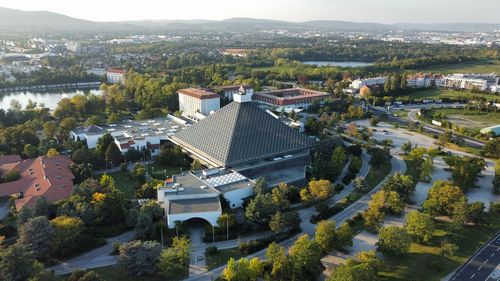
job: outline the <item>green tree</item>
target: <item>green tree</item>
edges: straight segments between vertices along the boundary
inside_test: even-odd
[[[56,125],[54,121],[48,121],[43,124],[43,133],[46,139],[53,139],[55,136],[57,129]]]
[[[268,225],[271,219],[272,215],[278,211],[279,207],[274,203],[270,194],[266,194],[258,193],[249,203],[245,211],[245,214],[248,219],[258,224],[263,225]]]
[[[153,222],[152,215],[149,213],[144,212],[140,212],[140,213],[137,218],[137,222],[135,226],[136,233],[136,237],[140,239],[145,239],[153,237],[155,229]]]
[[[18,231],[19,235],[18,243],[26,246],[32,253],[35,258],[39,259],[47,257],[50,250],[53,232],[53,228],[46,216],[41,216],[39,217],[31,218],[25,223],[21,225]]]
[[[24,147],[24,151],[23,151],[25,155],[29,158],[34,158],[38,156],[39,152],[37,148],[34,145],[30,144],[26,144]]]
[[[34,217],[41,216],[48,216],[49,214],[49,207],[50,203],[47,200],[45,196],[41,196],[36,199],[35,204],[34,204],[32,209],[32,213]]]
[[[222,213],[217,220],[217,221],[218,226],[226,231],[223,232],[228,233],[230,229],[236,225],[237,221],[235,214],[231,213]]]
[[[346,151],[345,150],[343,146],[337,146],[334,150],[332,156],[332,168],[339,173],[343,168],[347,159]]]
[[[382,224],[385,217],[385,214],[378,208],[369,208],[363,215],[364,222],[364,226],[370,231],[373,232],[377,232],[380,227]]]
[[[444,215],[451,216],[454,212],[454,207],[456,203],[461,202],[466,202],[465,196],[460,188],[456,186],[449,182],[441,181],[436,181],[433,186],[429,191],[428,196],[426,200],[423,204],[424,210],[432,216]]]
[[[331,220],[323,220],[318,223],[315,229],[315,239],[316,243],[320,246],[323,252],[327,253],[331,251],[335,246],[337,242],[336,231],[336,226],[335,221]]]
[[[72,253],[81,246],[79,243],[81,241],[83,232],[84,232],[85,228],[83,221],[79,218],[75,218],[63,216],[59,216],[52,220],[51,224],[54,230],[52,244],[51,242],[53,254],[57,257],[64,257]]]
[[[336,237],[337,241],[336,243],[336,247],[342,249],[347,247],[351,247],[353,244],[354,233],[352,229],[348,223],[343,223],[336,231]]]
[[[314,240],[310,240],[307,235],[301,235],[292,246],[289,251],[289,255],[291,260],[292,266],[291,270],[292,274],[291,280],[315,280],[324,269],[324,268],[321,262],[322,254],[321,248]]]
[[[2,280],[9,281],[23,281],[27,280],[32,276],[36,274],[40,269],[27,247],[21,244],[17,243],[13,245],[1,250],[0,253],[0,275],[2,278]]]
[[[280,233],[284,231],[285,229],[286,223],[284,215],[279,211],[272,216],[270,221],[269,224],[270,229],[275,233]]]
[[[284,210],[288,208],[290,204],[290,202],[288,199],[289,188],[287,184],[285,183],[280,183],[277,187],[273,188],[271,192],[272,200],[281,210]]]
[[[170,278],[178,276],[187,276],[188,274],[189,258],[191,250],[191,244],[188,238],[184,237],[173,237],[172,247],[163,250],[159,259],[157,266],[161,275],[167,278]]]
[[[114,143],[114,138],[109,133],[105,133],[104,135],[97,140],[96,146],[96,150],[99,154],[104,156],[106,152],[110,145]]]
[[[359,192],[364,192],[368,191],[368,185],[364,177],[357,176],[354,180],[354,188]]]
[[[407,202],[412,193],[415,191],[415,187],[412,179],[411,176],[399,174],[401,173],[398,172],[393,175],[389,177],[386,183],[383,187],[383,190],[388,191],[393,191],[397,192],[402,199]]]
[[[106,150],[105,155],[105,161],[115,166],[122,162],[123,158],[123,156],[121,152],[115,143],[114,142],[110,144]]]
[[[486,166],[486,162],[483,158],[479,158],[464,156],[465,157],[455,156],[449,156],[444,159],[446,164],[450,166],[451,172],[451,177],[454,184],[465,190],[474,186],[478,176],[484,170]]]
[[[261,262],[256,258],[249,260],[245,258],[242,258],[237,261],[235,261],[233,257],[228,262],[227,267],[223,270],[222,277],[227,281],[255,281],[263,272],[263,267]]]
[[[380,229],[379,236],[379,240],[376,244],[379,251],[386,255],[399,256],[407,252],[408,252],[411,243],[411,239],[405,229],[400,227],[394,226],[390,226],[385,228]]]
[[[428,157],[426,157],[421,166],[420,178],[418,178],[422,181],[426,182],[430,182],[432,179],[432,175],[434,168],[434,164],[432,158]]]
[[[467,205],[467,216],[468,220],[476,225],[482,225],[486,223],[487,217],[485,211],[485,206],[483,202],[474,202]]]
[[[439,251],[440,255],[446,258],[448,258],[454,255],[456,255],[455,254],[459,247],[455,244],[451,243],[444,243],[440,245]]]
[[[135,240],[122,244],[119,249],[120,254],[119,257],[119,263],[122,268],[126,271],[127,275],[134,276],[140,276],[157,272],[157,262],[159,259],[162,252],[162,246],[158,242],[152,241],[143,241]]]
[[[408,142],[404,143],[401,145],[401,149],[404,151],[405,155],[408,155],[412,149],[412,144],[409,140]]]
[[[50,148],[47,152],[46,156],[47,155],[49,157],[54,157],[59,155],[60,154],[56,149],[52,148]]]
[[[405,226],[407,233],[412,236],[420,242],[428,242],[432,237],[434,233],[435,227],[434,222],[431,217],[427,214],[416,211],[413,211],[408,213],[405,219]]]
[[[191,164],[191,170],[196,171],[202,170],[203,169],[203,165],[201,163],[198,159],[195,159]]]
[[[273,241],[268,247],[266,253],[266,258],[271,264],[271,270],[270,274],[273,280],[280,280],[278,281],[290,280],[291,276],[291,261],[287,255],[285,249],[280,245]]]

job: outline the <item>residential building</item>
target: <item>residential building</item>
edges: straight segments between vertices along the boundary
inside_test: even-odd
[[[387,79],[386,77],[376,77],[372,78],[360,79],[353,80],[349,86],[349,88],[355,89],[359,91],[362,87],[366,86],[371,88],[376,87],[383,87]]]
[[[407,78],[407,86],[410,88],[426,88],[439,87],[441,83],[441,79],[442,79],[441,75],[440,75],[418,73],[417,74],[409,75]]]
[[[443,77],[441,83],[441,87],[446,88],[465,90],[471,90],[476,89],[482,91],[489,91],[490,87],[495,86],[499,84],[499,76],[492,74],[454,74]]]
[[[233,101],[233,95],[238,93],[242,93],[250,95],[253,95],[254,91],[253,87],[250,85],[233,85],[229,86],[223,86],[215,88],[216,91],[220,91],[223,97],[230,101]]]
[[[261,92],[254,93],[252,99],[257,103],[266,105],[270,107],[285,108],[299,108],[306,109],[315,102],[324,102],[328,98],[333,98],[333,94],[308,89],[300,88],[291,88],[289,89],[275,90],[271,91]]]
[[[108,84],[109,83],[116,84],[114,83],[124,84],[125,82],[125,78],[126,70],[122,69],[119,69],[111,68],[106,71],[106,76]]]
[[[200,119],[202,118],[198,118],[199,114],[206,116],[220,109],[220,96],[216,93],[208,89],[198,88],[190,88],[178,90],[179,100],[179,109],[183,115],[190,118]]]
[[[15,202],[15,207],[18,211],[24,207],[32,207],[38,198],[45,197],[47,201],[53,203],[70,197],[72,193],[74,176],[69,168],[72,162],[70,158],[62,155],[51,157],[42,156],[35,159],[29,159],[23,160],[17,155],[11,155],[7,156],[0,156],[0,170],[3,175],[13,171],[18,171],[21,177],[17,180],[0,184],[0,197],[12,196],[16,196]]]

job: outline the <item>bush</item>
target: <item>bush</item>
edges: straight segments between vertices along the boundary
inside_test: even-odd
[[[342,180],[342,184],[343,183],[346,185],[350,184],[350,183],[356,176],[357,175],[351,172],[347,173],[349,174],[346,174]]]
[[[343,184],[339,183],[337,184],[336,184],[334,188],[334,192],[339,193],[344,190],[345,186]]]
[[[218,252],[218,248],[215,246],[210,246],[206,248],[206,254],[213,255],[217,253]]]
[[[329,207],[325,205],[327,207],[319,207],[321,204],[316,207],[316,211],[319,213],[312,216],[311,217],[310,222],[314,224],[322,220],[324,220],[328,219],[333,216],[342,211],[346,208],[345,207],[338,204],[332,207]]]
[[[120,171],[125,173],[126,171],[127,173],[128,168],[126,163],[121,163],[120,166]]]

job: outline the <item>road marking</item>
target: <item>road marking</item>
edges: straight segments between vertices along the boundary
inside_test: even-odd
[[[496,253],[492,253],[490,256],[490,258],[494,256],[495,254]]]
[[[486,261],[484,263],[486,264],[489,260],[490,259],[486,259]]]
[[[496,251],[500,251],[500,247],[498,248],[497,249]]]
[[[469,278],[472,279],[473,279],[476,273],[475,273]]]
[[[479,271],[482,269],[482,266],[481,266],[476,270]]]

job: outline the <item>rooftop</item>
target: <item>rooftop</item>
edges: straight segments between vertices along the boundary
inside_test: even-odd
[[[254,96],[265,96],[274,99],[281,99],[288,100],[301,99],[305,97],[328,97],[333,95],[328,93],[308,89],[300,88],[291,88],[289,89],[275,90],[271,91],[254,93]]]
[[[230,167],[281,155],[285,155],[312,147],[316,142],[303,134],[289,127],[254,104],[249,102],[241,103],[233,102],[204,119],[172,136],[171,140],[191,152],[216,166]]]
[[[178,90],[178,93],[190,96],[199,99],[207,99],[220,98],[220,96],[214,92],[208,89],[198,88],[188,88],[186,89],[182,89]]]
[[[174,214],[195,213],[212,212],[221,211],[221,206],[218,197],[213,197],[211,198],[203,198],[191,199],[175,200],[169,201],[168,208],[168,214]]]

